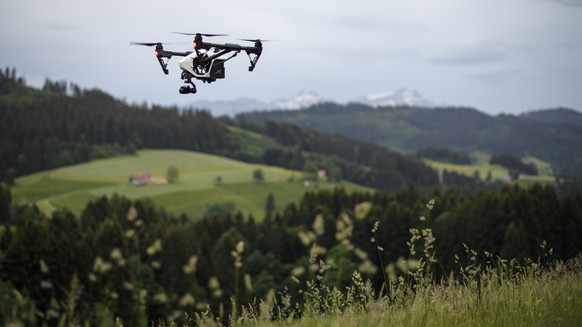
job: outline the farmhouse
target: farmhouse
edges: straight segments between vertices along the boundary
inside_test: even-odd
[[[142,172],[135,175],[130,176],[129,179],[129,183],[132,185],[157,184],[167,184],[167,180],[164,178],[160,178],[152,176],[149,172]]]
[[[148,184],[152,182],[152,177],[150,173],[146,172],[142,172],[135,175],[130,176],[129,181],[130,184],[135,185]]]

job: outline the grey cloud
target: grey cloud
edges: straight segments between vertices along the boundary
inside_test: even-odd
[[[348,47],[340,45],[322,46],[321,45],[305,47],[301,50],[308,53],[312,53],[339,58],[349,59],[356,61],[364,59],[368,62],[380,61],[384,61],[389,58],[405,58],[409,59],[414,58],[421,58],[422,50],[418,48],[412,47],[395,46],[386,44],[353,43]]]
[[[476,46],[470,46],[468,47],[452,47],[441,51],[428,57],[428,62],[441,65],[481,65],[502,62],[507,58],[508,52],[504,49],[500,47]]]
[[[497,86],[508,82],[516,77],[520,76],[520,71],[516,70],[502,70],[498,71],[495,71],[469,74],[465,76],[469,78],[480,81],[490,86]]]
[[[372,30],[379,29],[383,27],[383,22],[377,19],[373,19],[369,17],[357,16],[345,16],[337,20],[338,25],[347,29],[366,30]]]
[[[578,7],[582,7],[582,0],[544,0],[547,1],[557,3],[565,6]]]
[[[419,33],[427,32],[429,30],[424,23],[420,23],[408,20],[409,21],[400,21],[380,17],[360,16],[352,15],[354,16],[344,16],[337,19],[336,24],[341,28],[351,30],[376,32],[393,30],[401,32],[403,31]]]
[[[79,29],[79,27],[67,23],[50,21],[46,21],[42,23],[41,22],[40,27],[43,29],[47,30],[60,31],[71,30],[75,30]]]

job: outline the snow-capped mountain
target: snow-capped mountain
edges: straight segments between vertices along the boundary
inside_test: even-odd
[[[259,100],[241,97],[231,100],[222,100],[212,101],[202,100],[194,102],[191,107],[195,109],[203,109],[208,110],[215,116],[234,115],[245,112],[267,110],[273,108],[267,103]]]
[[[287,99],[280,99],[269,102],[246,98],[239,98],[231,100],[208,101],[202,100],[194,102],[190,107],[197,109],[205,109],[210,111],[215,116],[230,115],[230,116],[245,112],[271,110],[296,110],[309,107],[310,106],[324,101],[320,96],[313,92],[302,92],[291,98]]]
[[[323,98],[314,92],[305,91],[299,93],[295,96],[287,99],[283,98],[273,101],[264,101],[248,98],[238,98],[231,100],[208,101],[202,100],[192,103],[189,107],[196,109],[204,109],[208,110],[215,116],[222,116],[224,115],[233,116],[240,113],[254,111],[281,110],[297,110],[309,107],[316,104],[324,102],[338,102],[333,100]],[[371,94],[357,98],[349,102],[360,103],[374,107],[391,106],[415,106],[428,107],[433,106],[432,102],[426,99],[417,91],[403,88],[395,91],[390,91]]]
[[[424,98],[420,93],[415,90],[401,88],[395,91],[389,91],[370,94],[356,99],[353,102],[369,105],[374,107],[391,106],[411,106],[428,107],[433,105],[430,101]]]
[[[277,109],[282,109],[295,110],[309,107],[313,105],[324,101],[320,96],[315,93],[311,92],[301,92],[296,96],[292,98],[288,99],[284,99],[278,100],[273,103],[273,107]]]

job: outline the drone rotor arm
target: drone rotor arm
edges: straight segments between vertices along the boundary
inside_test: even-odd
[[[163,57],[158,56],[157,58],[162,69],[164,73],[164,74],[168,75],[169,74],[169,70],[167,69],[167,65],[169,61],[169,58],[168,61],[164,62]]]
[[[262,53],[262,47],[258,48],[254,48],[245,50],[249,58],[250,64],[248,68],[249,72],[252,72],[254,69]]]
[[[172,52],[164,50],[162,45],[158,44],[155,51],[156,57],[161,67],[163,72],[167,75],[169,74],[169,70],[167,68],[168,63],[172,56]],[[164,62],[163,58],[167,58],[166,62],[165,60]]]

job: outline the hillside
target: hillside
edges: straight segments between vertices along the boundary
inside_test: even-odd
[[[84,209],[87,203],[103,196],[121,195],[130,199],[148,199],[153,201],[156,205],[177,216],[183,214],[195,219],[203,217],[212,206],[227,206],[233,211],[240,211],[245,215],[252,215],[259,220],[264,219],[267,196],[272,193],[275,200],[276,209],[280,210],[290,203],[298,201],[305,192],[316,189],[313,185],[305,188],[302,184],[302,173],[276,167],[245,163],[213,155],[187,151],[173,150],[142,150],[133,155],[99,160],[19,177],[13,190],[15,202],[19,204],[36,203],[45,213],[50,214],[58,208],[67,208],[78,214]],[[165,179],[168,166],[175,166],[179,172],[179,182],[172,184],[167,183],[142,185],[133,185],[128,182],[130,176],[145,172],[150,173],[154,178]],[[317,189],[327,189],[342,186],[348,190],[365,190],[366,188],[350,183],[330,183],[322,179],[317,185]],[[261,168],[265,181],[258,183],[253,179],[253,172]]]
[[[354,140],[338,135],[329,135],[288,125],[272,124],[264,128],[240,125],[235,129],[229,126],[230,122],[214,118],[207,111],[181,111],[174,107],[143,104],[128,104],[99,90],[83,90],[71,83],[47,80],[42,90],[33,89],[24,85],[22,80],[13,76],[0,78],[0,154],[3,159],[0,163],[0,180],[11,185],[16,177],[28,174],[109,157],[132,154],[141,149],[177,149],[209,153],[249,162],[266,164],[315,173],[319,170],[333,171],[336,179],[341,179],[376,188],[397,189],[412,184],[427,188],[439,185],[436,172],[419,160],[376,145]],[[292,155],[296,160],[284,160],[285,155]]]
[[[482,151],[490,154],[509,153],[519,157],[533,156],[549,162],[558,174],[564,176],[582,176],[582,128],[577,122],[582,118],[582,113],[571,110],[559,109],[538,114],[532,113],[520,116],[506,115],[491,116],[471,108],[442,108],[436,109],[405,107],[390,107],[374,108],[358,104],[339,105],[329,102],[298,111],[256,112],[238,115],[236,119],[249,123],[261,124],[266,121],[275,121],[284,122],[328,133],[338,133],[351,138],[373,143],[407,152],[428,147],[447,147],[461,151]]]
[[[571,109],[565,108],[559,108],[555,109],[549,109],[533,111],[525,113],[519,116],[521,118],[534,120],[551,124],[561,124],[566,125],[570,124],[582,127],[582,114],[579,112]]]

